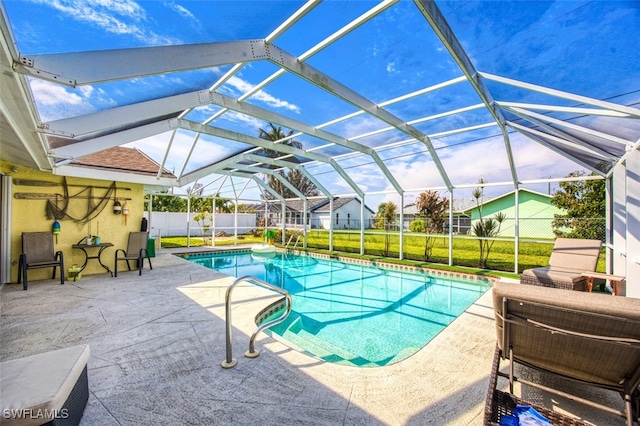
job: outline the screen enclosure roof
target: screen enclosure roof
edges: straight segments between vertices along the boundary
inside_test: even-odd
[[[637,149],[640,138],[640,57],[636,50],[640,34],[640,7],[637,2],[534,1],[381,1],[275,1],[73,2],[22,1],[3,2],[3,159],[71,176],[81,175],[75,161],[115,146],[134,146],[158,162],[158,176],[139,177],[141,182],[179,190],[198,184],[206,192],[230,196],[268,191],[264,178],[282,169],[295,168],[312,180],[324,196],[410,194],[429,189],[468,194],[481,178],[490,185],[514,187],[547,185],[578,169],[605,178],[629,150]],[[280,135],[273,140],[260,138],[260,129]],[[170,170],[176,178],[164,177],[161,169]]]

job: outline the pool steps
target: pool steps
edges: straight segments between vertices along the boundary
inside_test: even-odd
[[[268,335],[295,350],[315,358],[318,358],[328,362],[357,367],[377,367],[379,365],[362,358],[340,347],[334,345],[323,339],[318,338],[315,334],[307,331],[302,328],[304,320],[302,317],[296,317],[281,335],[268,329],[264,330]],[[278,312],[278,307],[274,307],[274,309],[270,309],[271,316]],[[267,319],[269,315],[262,317],[263,321]]]

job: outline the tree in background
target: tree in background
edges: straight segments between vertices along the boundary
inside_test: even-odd
[[[446,220],[446,213],[449,208],[449,201],[446,197],[441,197],[437,191],[432,191],[428,190],[419,194],[416,200],[416,207],[418,215],[423,217],[422,221],[424,222],[423,231],[426,235],[425,243],[424,260],[428,261],[431,255],[436,239],[432,234],[441,234]]]
[[[297,170],[293,169],[286,171],[280,170],[276,172],[282,176],[305,196],[315,196],[319,195],[319,191],[315,185],[304,174]],[[275,142],[291,137],[293,133],[292,129],[287,133],[279,126],[276,127],[273,123],[269,123],[269,129],[265,130],[261,128],[259,130],[259,138]],[[295,194],[278,179],[272,175],[268,175],[268,185],[276,192],[285,198],[298,198]],[[272,158],[276,158],[284,155],[276,150],[262,149],[256,154]],[[302,148],[302,144],[292,139],[288,139],[279,143],[300,149]],[[266,191],[263,196],[267,199],[274,198]],[[291,157],[286,161],[295,161],[295,157]]]
[[[393,227],[395,227],[395,221],[397,213],[397,206],[392,202],[383,202],[378,206],[378,210],[374,218],[373,227],[386,230],[385,234],[384,255],[389,257],[390,240],[390,236],[388,231]]]
[[[186,212],[187,208],[186,199],[175,195],[155,195],[153,198],[152,211],[163,212]]]
[[[493,218],[483,218],[482,208],[484,196],[484,185],[488,182],[482,178],[478,181],[479,185],[473,192],[473,197],[475,198],[479,213],[479,220],[474,223],[472,227],[472,233],[478,237],[480,250],[478,267],[483,269],[487,268],[488,259],[490,252],[495,240],[493,239],[499,235],[502,222],[506,219],[506,215],[501,212],[497,213]]]
[[[590,180],[561,182],[551,201],[553,205],[564,210],[566,214],[555,214],[552,224],[554,233],[558,237],[597,239],[603,240],[605,235],[605,227],[606,203],[605,182],[602,178],[598,180]],[[573,171],[566,177],[580,177],[585,176],[585,171]],[[588,176],[597,176],[594,172]]]
[[[187,198],[175,195],[154,195],[153,200],[152,210],[159,212],[187,212]],[[197,196],[191,197],[191,203],[190,208],[192,212],[212,211],[211,197]],[[231,213],[233,208],[232,199],[221,197],[217,195],[215,200],[216,212],[221,213]],[[144,198],[148,199],[148,195]]]

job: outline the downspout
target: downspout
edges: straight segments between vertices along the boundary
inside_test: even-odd
[[[333,252],[333,235],[334,227],[333,222],[334,224],[333,217],[334,203],[334,199],[332,196],[329,201],[329,251]]]
[[[515,216],[514,237],[515,235],[514,244],[514,250],[515,258],[514,273],[518,275],[519,267],[519,203],[519,187],[516,187],[515,194]]]
[[[287,214],[286,203],[283,199],[281,202],[281,215],[282,228],[281,237],[282,245],[286,245],[286,216]]]
[[[190,211],[191,205],[190,200],[191,202],[191,197],[192,196],[188,195],[187,200],[187,248],[190,248]]]
[[[212,227],[211,225],[212,231],[212,247],[215,247],[216,225],[216,194],[213,194],[212,197]]]
[[[400,221],[399,242],[399,259],[401,260],[403,259],[404,245],[404,193],[402,192],[400,193],[399,193],[401,198],[400,205]]]
[[[453,241],[454,243],[453,236],[453,202],[454,196],[452,188],[450,191],[451,198],[449,208],[449,236],[448,259],[448,265],[453,267]]]
[[[234,245],[238,245],[238,200],[236,197],[234,200]]]
[[[365,198],[364,193],[361,198],[361,212],[360,216],[361,216],[360,244],[360,255],[364,255],[364,214]]]
[[[307,247],[307,220],[308,200],[305,198],[303,201],[303,247],[306,251]]]

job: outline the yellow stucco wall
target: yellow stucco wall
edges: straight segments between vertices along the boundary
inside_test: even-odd
[[[56,243],[54,238],[55,251],[61,250],[64,254],[65,270],[75,264],[79,266],[84,262],[84,255],[81,250],[71,248],[84,237],[90,234],[89,225],[92,234],[100,237],[102,242],[109,242],[115,246],[104,249],[101,259],[113,272],[114,266],[114,256],[116,249],[126,249],[129,232],[140,230],[144,207],[144,196],[143,185],[118,182],[115,194],[122,205],[128,203],[130,213],[125,221],[124,215],[115,215],[113,211],[114,197],[113,193],[103,210],[89,223],[81,224],[69,219],[59,220],[61,230]],[[17,282],[18,262],[22,249],[21,238],[22,232],[51,231],[55,219],[46,217],[47,199],[19,199],[15,194],[64,194],[63,177],[20,166],[17,172],[11,172],[12,163],[0,162],[1,170],[13,178],[11,201],[11,282]],[[108,190],[100,187],[109,187],[114,182],[101,180],[67,177],[68,195],[79,194],[82,190],[81,196],[88,196],[87,187],[92,187],[93,197],[103,197]],[[87,213],[89,199],[77,197],[70,201],[67,213],[74,218],[83,218]],[[51,278],[52,268],[29,269],[29,281]],[[82,275],[107,273],[96,260],[90,259]],[[17,185],[18,180],[39,181],[48,182],[57,184],[57,186]],[[64,204],[64,198],[60,196],[56,204],[61,208]],[[97,255],[98,249],[92,248],[88,251],[90,256]],[[119,269],[126,268],[125,262],[120,262]],[[95,199],[95,204],[101,200]]]

